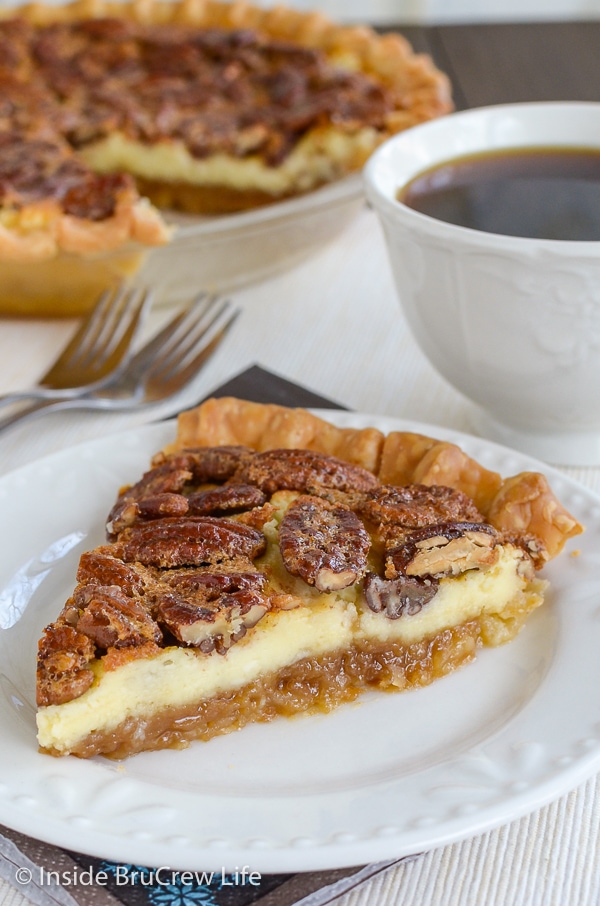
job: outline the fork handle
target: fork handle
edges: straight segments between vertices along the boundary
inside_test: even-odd
[[[88,387],[66,387],[62,390],[54,390],[50,387],[32,387],[28,390],[16,390],[11,393],[0,393],[0,408],[29,400],[51,400],[70,400],[78,396],[82,396],[86,393],[89,393],[96,385]]]
[[[49,400],[39,399],[27,403],[15,412],[0,418],[0,432],[1,432],[19,423],[24,422],[40,414],[65,408],[69,408],[73,401],[70,399],[58,399],[54,398]],[[27,397],[16,396],[16,400],[10,400],[10,402],[25,401]],[[4,405],[3,400],[0,400],[0,405]]]
[[[79,397],[43,399],[31,402],[21,407],[18,411],[0,419],[0,433],[16,425],[29,420],[39,415],[57,411],[81,408],[90,409],[109,409],[114,410],[125,409],[131,406],[131,398],[122,400],[107,398],[87,396],[77,396]]]
[[[48,388],[37,387],[26,390],[11,392],[0,395],[0,408],[19,402],[28,400],[35,401],[70,399],[82,393],[81,388],[71,388],[60,390]]]

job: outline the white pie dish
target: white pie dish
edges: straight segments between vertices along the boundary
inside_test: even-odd
[[[188,300],[191,293],[201,288],[216,291],[227,291],[265,278],[295,265],[333,240],[348,225],[364,204],[361,174],[356,174],[296,198],[237,214],[208,217],[168,215],[167,220],[176,225],[176,233],[171,244],[151,250],[137,278],[140,282],[157,288],[158,299],[167,302]]]
[[[73,317],[87,311],[106,287],[124,279],[152,287],[157,304],[188,302],[199,290],[226,291],[260,280],[293,266],[334,240],[365,204],[361,176],[357,174],[295,198],[237,214],[207,217],[165,213],[165,220],[175,228],[172,239],[168,244],[150,249],[134,244],[109,252],[86,256],[62,253],[57,258],[24,264],[20,262],[0,262],[0,315],[44,317]]]

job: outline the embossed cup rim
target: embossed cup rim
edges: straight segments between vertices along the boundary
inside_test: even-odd
[[[554,255],[598,257],[600,241],[542,239],[485,232],[445,222],[414,210],[396,199],[397,192],[418,174],[431,167],[470,153],[528,147],[583,147],[600,149],[600,103],[571,101],[561,102],[544,101],[497,105],[457,112],[414,127],[387,140],[371,157],[364,170],[364,185],[368,200],[383,215],[407,226],[412,230],[424,232],[443,241],[463,245],[503,248],[527,255],[546,252]]]

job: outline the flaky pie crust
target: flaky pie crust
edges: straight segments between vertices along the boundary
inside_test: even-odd
[[[244,445],[259,451],[298,447],[332,455],[372,471],[382,483],[393,485],[419,484],[447,486],[466,493],[493,527],[503,532],[532,533],[543,543],[547,560],[555,557],[563,548],[567,540],[581,533],[584,528],[560,503],[543,474],[529,471],[505,478],[479,464],[454,444],[410,432],[392,432],[386,435],[374,428],[358,429],[340,428],[305,410],[251,402],[229,397],[209,400],[196,408],[179,415],[177,438],[171,449],[208,445]]]
[[[114,215],[99,222],[67,215],[56,202],[48,201],[26,206],[13,214],[8,222],[3,223],[0,216],[0,261],[14,261],[26,263],[53,259],[60,253],[92,256],[131,246],[153,246],[165,244],[171,236],[171,232],[158,213],[145,199],[139,199],[135,193],[125,191],[119,196]]]

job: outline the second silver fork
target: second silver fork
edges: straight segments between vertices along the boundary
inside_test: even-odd
[[[0,395],[0,408],[22,400],[46,399],[77,396],[91,391],[113,379],[126,363],[131,353],[131,348],[151,303],[151,293],[148,289],[131,287],[123,285],[104,291],[95,306],[80,323],[78,328],[58,357],[34,387]]]
[[[128,364],[114,380],[93,391],[74,398],[59,398],[39,400],[0,420],[0,432],[31,418],[51,412],[72,409],[89,409],[111,411],[142,409],[175,396],[192,380],[223,340],[239,313],[229,300],[203,293],[189,307],[178,314],[130,360]]]

